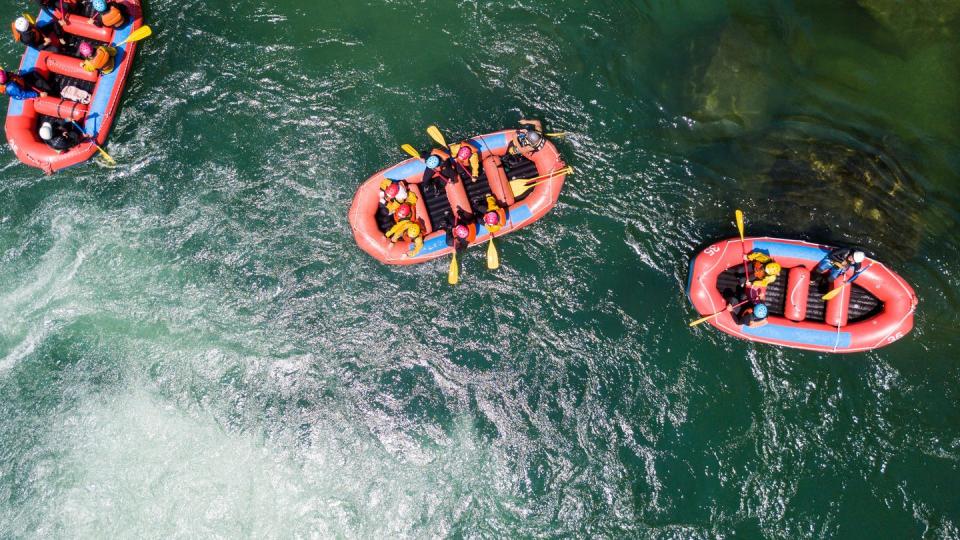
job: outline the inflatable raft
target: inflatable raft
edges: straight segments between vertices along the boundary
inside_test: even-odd
[[[86,161],[97,152],[94,142],[102,146],[106,143],[133,61],[137,42],[118,45],[114,71],[108,74],[90,73],[81,68],[81,59],[75,54],[61,54],[27,47],[20,66],[21,70],[35,69],[57,87],[74,86],[89,93],[91,97],[89,104],[48,96],[25,100],[10,100],[5,126],[7,139],[16,156],[24,163],[49,173]],[[62,25],[67,43],[66,50],[73,53],[81,41],[88,41],[94,46],[120,43],[143,24],[140,0],[117,0],[125,7],[128,21],[120,28],[99,27],[87,21],[93,10],[89,3],[84,4],[85,14],[69,14],[66,22]],[[85,134],[91,138],[59,154],[39,138],[39,127],[43,121],[73,120],[83,127]],[[41,25],[53,17],[42,9],[37,21]]]
[[[485,196],[490,195],[503,204],[506,211],[505,225],[493,234],[497,238],[528,225],[544,216],[556,205],[566,174],[557,174],[515,198],[509,184],[511,180],[539,177],[564,169],[565,165],[555,146],[549,141],[544,141],[543,147],[528,158],[520,156],[507,156],[509,144],[518,130],[505,130],[472,138],[464,141],[480,153],[481,165],[478,181],[448,183],[444,191],[430,193],[420,189],[420,183],[426,167],[422,159],[412,158],[374,174],[358,188],[349,212],[349,219],[356,241],[361,248],[379,261],[388,264],[416,264],[450,254],[453,250],[449,236],[459,210],[479,216],[486,211]],[[393,243],[384,235],[394,220],[382,211],[379,199],[380,185],[384,179],[406,182],[417,198],[416,213],[421,221],[424,245],[416,255],[408,255],[414,250],[411,242],[404,240]],[[471,246],[489,240],[490,232],[479,222]]]
[[[866,351],[890,344],[906,335],[912,329],[917,297],[906,281],[881,263],[868,259],[864,261],[859,277],[840,294],[825,302],[821,298],[826,291],[816,285],[816,265],[834,248],[800,241],[771,238],[746,238],[745,252],[757,251],[766,253],[783,267],[781,274],[767,289],[766,302],[769,313],[767,324],[755,327],[736,324],[731,313],[723,313],[709,321],[716,327],[731,335],[748,340],[815,351],[847,353]],[[686,295],[703,317],[724,310],[728,298],[733,297],[743,273],[742,250],[740,238],[715,243],[702,251],[691,262]],[[834,282],[830,287],[840,286]]]

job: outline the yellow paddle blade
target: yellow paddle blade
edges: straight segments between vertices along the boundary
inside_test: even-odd
[[[448,272],[448,283],[451,285],[456,285],[459,280],[459,267],[456,256],[456,251],[454,251],[452,257]]]
[[[743,242],[744,239],[744,220],[743,213],[740,209],[736,209],[735,214],[736,222],[740,237]]]
[[[131,42],[135,42],[143,39],[152,35],[152,28],[148,25],[143,25],[136,30],[132,32],[128,38],[121,42],[117,44],[119,46]]]
[[[566,136],[568,132],[558,132],[556,133],[547,133],[546,136],[553,138],[562,138]]]
[[[822,298],[823,301],[828,301],[834,298],[841,293],[846,284],[842,286],[834,289],[823,295]]]
[[[500,265],[498,252],[495,246],[493,240],[492,235],[488,244],[487,254],[487,265],[488,269],[493,270],[497,269]]]
[[[413,157],[417,158],[421,158],[420,153],[409,144],[403,144],[400,148]]]
[[[31,25],[35,25],[36,23],[35,19],[28,13],[24,12],[23,16]]]
[[[509,182],[514,197],[518,197],[530,189],[553,178],[554,177],[567,174],[571,174],[573,171],[572,167],[568,166],[548,174],[528,179],[521,179],[513,180]]]
[[[448,148],[448,146],[442,134],[439,130],[435,125],[430,125],[426,130],[428,134],[432,139],[443,147]]]
[[[719,314],[712,314],[714,315],[709,315],[696,320],[689,323],[689,326],[692,327],[696,326],[709,320],[717,316]]]
[[[101,147],[99,145],[95,145],[98,151],[108,163],[110,165],[116,165],[116,161]]]

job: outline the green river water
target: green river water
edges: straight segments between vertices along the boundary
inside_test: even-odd
[[[957,347],[960,271],[960,3],[955,0],[451,1],[186,0],[148,3],[146,16],[156,33],[142,45],[108,149],[121,164],[113,170],[92,162],[49,177],[18,163],[8,148],[0,161],[0,538],[325,538],[329,537],[960,538],[960,372]],[[355,188],[373,172],[402,159],[401,143],[428,148],[424,127],[435,122],[452,138],[512,127],[522,115],[543,118],[549,130],[571,132],[557,144],[577,173],[568,180],[556,208],[541,221],[498,242],[503,267],[490,273],[478,248],[461,258],[461,285],[446,285],[447,260],[406,268],[383,266],[357,248],[345,219]],[[921,300],[913,333],[885,349],[847,357],[743,343],[708,327],[687,328],[696,315],[683,294],[690,255],[707,242],[737,235],[731,219],[737,206],[746,212],[748,233],[862,245],[912,282]],[[16,66],[23,48],[5,39],[2,64]],[[2,11],[13,18],[26,3],[1,0]]]

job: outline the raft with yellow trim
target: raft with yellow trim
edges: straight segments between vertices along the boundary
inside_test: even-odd
[[[115,69],[108,74],[84,71],[79,56],[42,51],[27,46],[20,65],[22,72],[33,68],[57,87],[74,86],[91,94],[89,104],[48,96],[25,100],[10,99],[5,125],[8,143],[18,158],[24,163],[50,173],[86,161],[97,152],[95,144],[104,145],[111,129],[134,58],[137,42],[116,46]],[[115,0],[114,3],[124,6],[127,17],[126,22],[120,28],[99,27],[87,21],[93,10],[89,3],[84,4],[85,13],[68,14],[66,22],[62,25],[68,50],[75,50],[79,41],[89,41],[94,47],[121,43],[144,24],[140,0]],[[60,153],[48,146],[39,136],[39,126],[45,121],[64,121],[73,120],[83,127],[88,140]],[[51,14],[42,9],[36,23],[42,24],[52,19]]]
[[[746,238],[742,245],[739,237],[714,243],[695,256],[691,262],[686,294],[698,312],[704,316],[722,312],[708,322],[723,332],[746,340],[821,352],[847,353],[868,351],[885,346],[902,338],[912,330],[914,312],[918,302],[915,292],[905,280],[880,262],[866,258],[857,278],[834,297],[824,302],[822,296],[831,289],[842,285],[838,280],[822,290],[817,284],[817,264],[835,248],[802,241],[764,237]],[[723,312],[730,298],[734,297],[743,275],[742,255],[746,252],[761,252],[774,259],[782,268],[780,275],[767,289],[765,302],[769,313],[766,324],[754,327],[738,324],[730,313]],[[851,269],[845,279],[852,277]]]
[[[356,242],[362,249],[381,262],[388,264],[417,264],[450,254],[452,250],[451,230],[459,210],[480,217],[487,211],[487,196],[492,195],[505,209],[505,224],[492,235],[497,238],[533,223],[549,212],[556,203],[566,176],[566,166],[556,147],[546,139],[541,148],[527,157],[508,153],[511,143],[520,131],[510,129],[471,138],[465,141],[479,154],[481,165],[477,181],[461,180],[447,184],[443,190],[436,193],[423,190],[420,185],[426,167],[422,159],[411,158],[374,174],[359,187],[354,197],[348,217]],[[388,218],[380,202],[380,187],[383,180],[407,182],[409,191],[417,196],[416,213],[421,222],[423,246],[415,255],[413,242],[403,239],[393,244],[384,234],[394,223],[392,217]],[[548,177],[516,198],[509,184],[511,180],[541,177]],[[469,245],[482,244],[490,238],[491,233],[481,221],[472,232]]]

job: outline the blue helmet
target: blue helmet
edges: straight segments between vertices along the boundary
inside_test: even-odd
[[[105,0],[92,0],[92,6],[97,12],[102,13],[107,11],[107,5]]]
[[[442,160],[436,155],[430,155],[425,161],[427,168],[433,169],[440,166]]]
[[[761,303],[759,303],[754,306],[753,313],[757,319],[765,319],[768,314],[768,309],[766,305]]]

